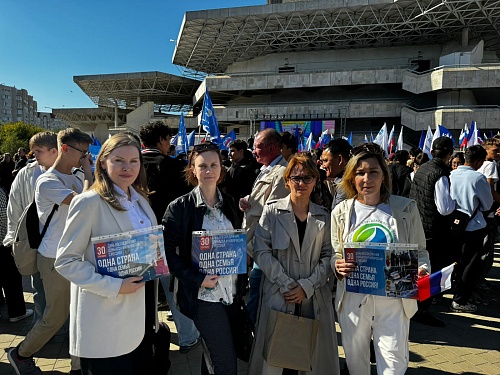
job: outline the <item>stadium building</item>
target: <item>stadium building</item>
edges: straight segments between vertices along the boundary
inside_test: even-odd
[[[151,96],[141,96],[137,84],[131,84],[130,97],[124,98],[122,89],[123,75],[74,77],[75,81],[100,107],[96,110],[114,114],[113,126],[117,126],[122,110],[127,117],[142,107],[144,102],[150,103],[147,111],[135,120],[158,116],[158,110],[166,105],[187,111],[192,117],[186,125],[193,128],[197,126],[205,91],[209,90],[222,132],[234,129],[242,137],[252,134],[262,126],[290,127],[296,124],[306,127],[335,128],[335,135],[345,135],[352,131],[357,137],[380,130],[381,124],[405,126],[405,142],[416,143],[421,130],[441,124],[458,134],[465,123],[476,121],[482,133],[500,129],[500,1],[430,0],[353,0],[271,1],[265,5],[186,12],[176,43],[172,62],[183,68],[184,77],[166,76],[178,86],[163,85]],[[138,76],[165,73],[133,73]]]

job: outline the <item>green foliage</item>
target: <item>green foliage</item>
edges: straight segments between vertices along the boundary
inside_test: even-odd
[[[4,153],[8,152],[14,155],[20,147],[24,147],[27,150],[29,150],[29,139],[34,135],[39,132],[44,131],[41,127],[25,123],[20,121],[21,122],[0,124],[0,151]]]

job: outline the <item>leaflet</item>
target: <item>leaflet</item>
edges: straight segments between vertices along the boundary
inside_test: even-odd
[[[94,248],[97,272],[103,275],[107,275],[119,278],[124,278],[132,276],[143,276],[143,281],[148,281],[157,278],[169,275],[169,270],[165,255],[162,225],[151,227],[133,231],[91,238]]]
[[[392,244],[359,242],[357,243],[346,243],[344,247],[344,255],[346,262],[355,262],[357,265],[355,271],[346,278],[346,291],[349,292],[401,298],[418,299],[417,279],[418,277],[418,246],[415,244],[406,244],[396,243]]]
[[[238,230],[216,231],[196,231],[192,232],[192,258],[193,266],[203,273],[211,275],[221,275],[244,274],[247,272],[246,263],[246,235],[245,230],[240,229]]]

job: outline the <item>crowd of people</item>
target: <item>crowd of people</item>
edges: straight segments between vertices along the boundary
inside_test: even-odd
[[[414,245],[418,254],[416,277],[420,278],[456,262],[451,311],[474,313],[479,305],[488,303],[478,291],[493,263],[493,244],[497,232],[500,198],[497,188],[500,139],[494,138],[455,154],[451,138],[439,137],[432,144],[431,158],[419,149],[401,150],[390,156],[377,144],[365,143],[353,148],[345,139],[336,139],[314,152],[298,153],[294,136],[266,128],[249,141],[234,140],[224,154],[216,143],[206,142],[194,146],[187,155],[176,158],[172,153],[172,130],[160,121],[143,126],[139,135],[119,133],[104,142],[93,167],[89,147],[93,138],[73,127],[56,133],[45,132],[34,135],[29,144],[33,159],[27,160],[25,149],[19,149],[20,160],[14,165],[8,153],[0,163],[0,219],[2,283],[11,323],[33,315],[33,325],[22,342],[8,352],[8,359],[17,374],[42,374],[32,358],[69,319],[71,374],[93,375],[167,373],[169,364],[158,335],[166,328],[158,321],[158,288],[161,284],[178,332],[179,352],[187,353],[202,343],[201,374],[237,374],[237,358],[249,361],[247,374],[341,374],[335,325],[337,316],[348,370],[353,375],[370,373],[370,362],[376,362],[378,373],[404,374],[409,364],[408,335],[411,321],[443,328],[445,324],[429,311],[442,298],[439,294],[425,301],[346,291],[346,282],[357,269],[357,264],[345,254],[346,243],[365,242]],[[163,224],[164,250],[171,275],[145,282],[142,276],[119,278],[98,273],[93,238],[149,228]],[[193,261],[193,231],[225,231],[243,229],[246,233],[246,273],[226,275],[202,273]],[[34,201],[41,226],[47,228],[37,251],[37,272],[31,275],[34,294],[34,311],[26,308],[22,295],[22,281],[10,251],[23,210]],[[310,368],[297,367],[292,358],[302,350],[291,342],[278,354],[272,344],[281,329],[292,331],[299,326],[282,326],[286,320],[279,313],[310,322],[312,342],[304,358]],[[242,310],[254,332],[253,345],[244,347]],[[377,235],[366,235],[375,224],[380,230]]]

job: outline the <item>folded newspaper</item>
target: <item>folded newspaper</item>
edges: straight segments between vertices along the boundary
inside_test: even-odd
[[[97,272],[103,275],[107,275],[119,278],[124,278],[132,276],[143,276],[143,281],[148,281],[157,278],[169,275],[169,271],[165,255],[162,225],[151,227],[133,231],[104,236],[94,237],[91,239],[94,248]]]
[[[210,275],[221,275],[244,274],[247,272],[246,265],[246,234],[244,230],[211,231],[192,231],[192,258],[193,266],[197,268],[200,272]]]
[[[346,279],[346,291],[356,293],[369,294],[390,297],[418,299],[417,281],[418,277],[418,246],[414,244],[392,243],[378,243],[356,242],[354,243],[345,243],[344,248],[344,259],[348,262],[353,262],[357,264],[355,271],[350,274]]]

